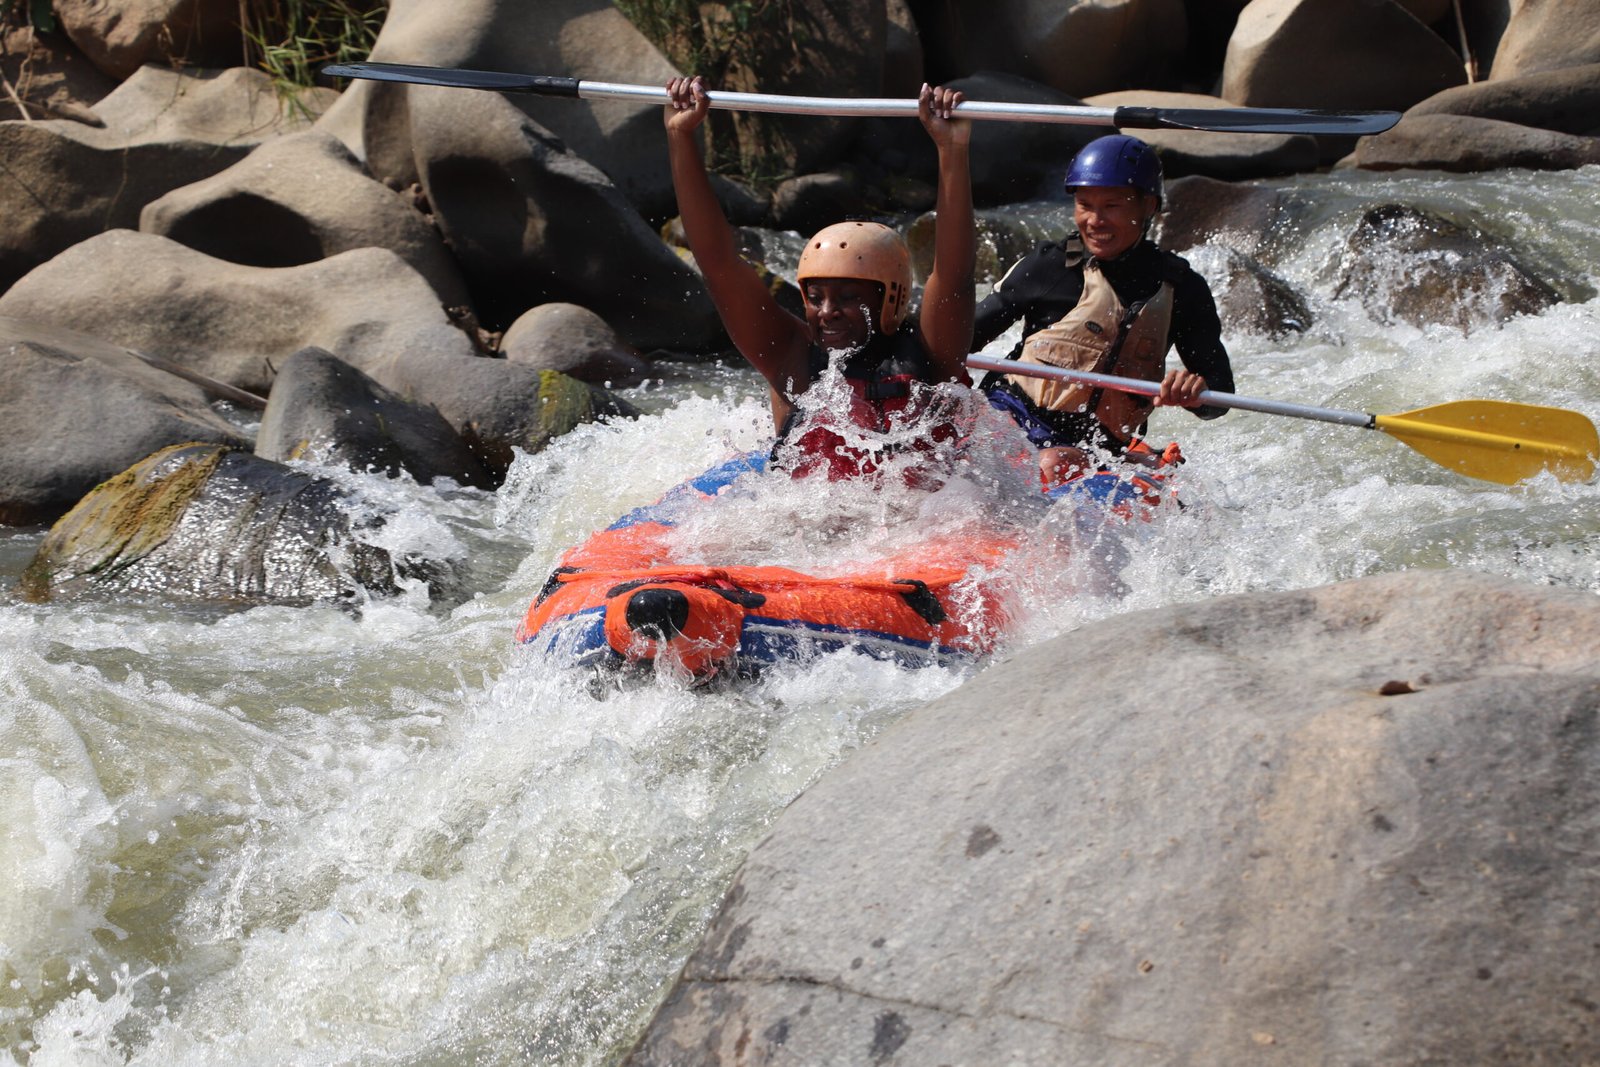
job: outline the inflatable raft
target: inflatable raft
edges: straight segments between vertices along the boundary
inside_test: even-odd
[[[1007,589],[968,579],[976,567],[989,574],[1019,543],[1015,532],[932,539],[842,573],[816,575],[777,566],[709,566],[672,563],[669,534],[685,503],[716,497],[739,479],[763,472],[767,456],[754,453],[739,456],[673,489],[654,505],[634,510],[564,555],[529,609],[516,634],[519,641],[564,664],[617,667],[661,661],[698,678],[731,671],[750,674],[765,664],[844,649],[914,667],[970,661],[993,651],[1008,629]],[[1164,475],[1127,468],[1115,473],[1104,471],[1061,485],[1048,494],[1058,506],[1067,505],[1135,519],[1162,501]]]

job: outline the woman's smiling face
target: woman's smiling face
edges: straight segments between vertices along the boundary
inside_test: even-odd
[[[883,301],[883,286],[875,282],[849,278],[807,278],[802,287],[807,322],[811,329],[814,342],[826,351],[855,351],[865,346],[876,329],[878,311]]]
[[[1097,259],[1111,260],[1129,250],[1141,240],[1149,220],[1155,213],[1158,203],[1155,197],[1122,187],[1079,187],[1074,190],[1074,220],[1087,250]]]

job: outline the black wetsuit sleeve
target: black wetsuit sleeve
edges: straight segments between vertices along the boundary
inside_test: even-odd
[[[1174,310],[1171,339],[1185,368],[1205,378],[1209,391],[1234,392],[1234,380],[1229,357],[1221,338],[1221,327],[1213,296],[1203,278],[1191,270],[1186,270],[1174,282]],[[1214,419],[1229,409],[1215,406],[1203,406],[1191,409],[1201,419]]]
[[[1023,309],[1012,302],[1005,293],[998,287],[976,306],[972,351],[979,351],[1004,333],[1023,313]]]
[[[1065,272],[1062,266],[1063,246],[1056,242],[1045,242],[1036,247],[1034,251],[1016,262],[996,286],[991,294],[978,304],[975,315],[973,349],[979,350],[996,339],[1020,319],[1037,317],[1041,303],[1062,288]]]

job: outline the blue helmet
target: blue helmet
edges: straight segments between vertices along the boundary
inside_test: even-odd
[[[1064,181],[1065,188],[1069,191],[1079,187],[1128,187],[1156,197],[1159,203],[1162,198],[1162,167],[1155,150],[1148,144],[1134,137],[1119,134],[1100,137],[1092,141],[1081,149],[1070,166]]]

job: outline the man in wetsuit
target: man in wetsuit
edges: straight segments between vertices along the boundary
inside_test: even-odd
[[[1133,137],[1117,135],[1099,138],[1080,150],[1063,183],[1074,198],[1076,233],[1042,246],[1014,265],[976,312],[974,346],[980,349],[1022,318],[1025,338],[1008,358],[1160,382],[1160,394],[1152,399],[1090,386],[1019,375],[991,375],[981,384],[993,405],[1010,413],[1038,448],[1041,477],[1051,487],[1092,467],[1091,447],[1123,456],[1142,431],[1152,405],[1186,406],[1207,420],[1227,410],[1198,404],[1203,390],[1233,391],[1232,367],[1220,337],[1220,324],[1209,286],[1181,257],[1160,251],[1148,237],[1148,227],[1161,206],[1162,172],[1154,149]],[[1165,371],[1166,352],[1175,345],[1184,368]]]

